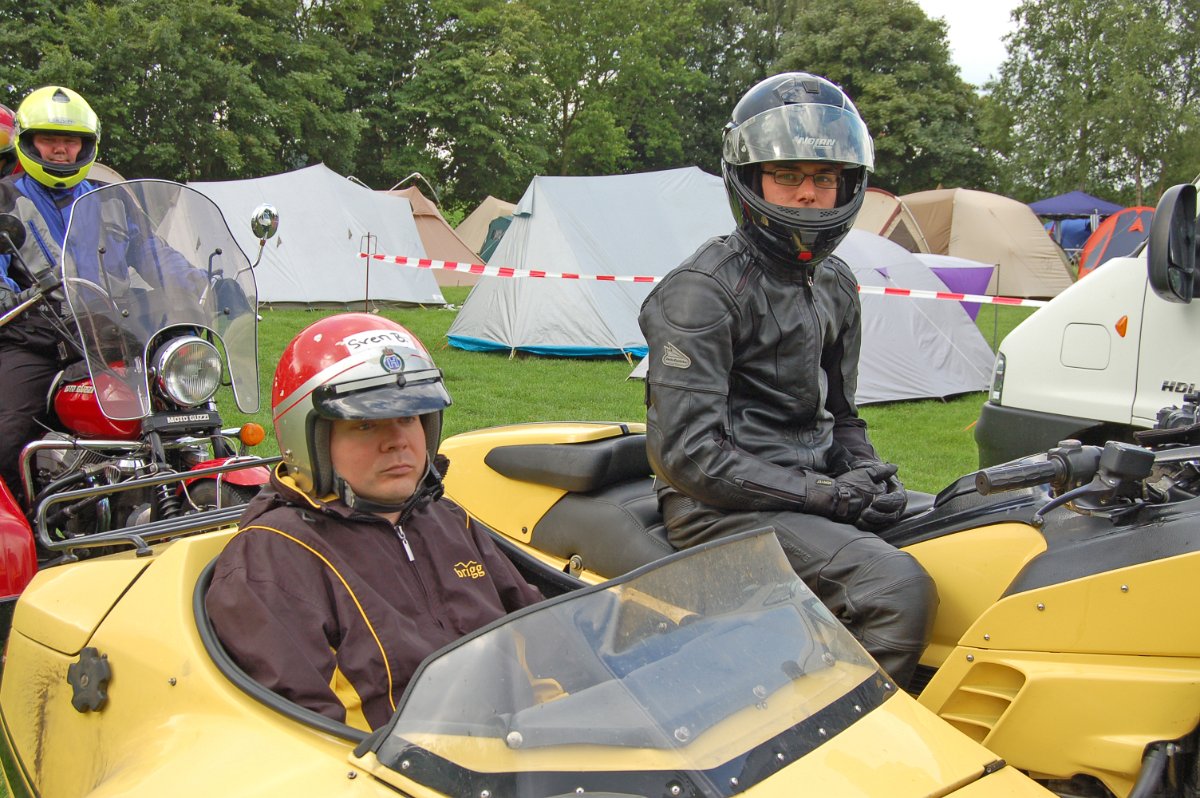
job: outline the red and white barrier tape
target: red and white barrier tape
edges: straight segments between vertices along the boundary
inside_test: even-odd
[[[496,267],[479,264],[441,261],[432,259],[378,254],[360,253],[360,257],[389,262],[415,268],[445,270],[484,276],[516,278],[542,278],[613,282],[655,283],[662,279],[657,276],[609,275],[588,275],[572,273],[560,273],[504,267]],[[1046,306],[1047,301],[1021,298],[968,294],[912,289],[859,285],[859,292],[863,294],[946,300],[984,304],[1036,307]]]

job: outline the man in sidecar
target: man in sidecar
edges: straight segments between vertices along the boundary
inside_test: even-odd
[[[284,462],[272,475],[271,485],[245,508],[239,531],[219,557],[205,605],[219,638],[240,667],[264,686],[301,705],[363,730],[387,723],[416,667],[428,654],[506,614],[542,599],[537,589],[526,583],[481,527],[442,497],[441,465],[435,463],[444,408],[451,404],[440,373],[422,343],[401,325],[371,314],[345,314],[320,320],[299,333],[283,353],[275,374],[272,395],[274,425]]]
[[[709,241],[659,283],[642,306],[639,322],[649,346],[647,386],[647,449],[659,486],[659,502],[672,544],[684,548],[749,528],[773,526],[795,571],[858,638],[900,685],[907,686],[930,634],[937,599],[935,586],[918,562],[874,534],[902,518],[907,498],[894,466],[880,461],[855,404],[861,329],[857,282],[848,265],[831,253],[851,228],[863,201],[869,171],[873,170],[873,143],[853,102],[834,83],[808,73],[786,73],[761,81],[740,99],[725,130],[722,160],[724,180],[738,226],[732,234]]]

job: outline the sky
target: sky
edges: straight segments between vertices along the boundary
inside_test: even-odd
[[[1019,0],[916,0],[929,18],[943,18],[948,26],[948,38],[952,61],[959,67],[963,80],[978,86],[998,75],[999,67],[1005,56],[1005,46],[1001,36],[1014,30],[1015,26],[1010,17],[1010,11],[1019,4]]]

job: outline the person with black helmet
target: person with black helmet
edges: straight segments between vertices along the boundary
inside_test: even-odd
[[[318,321],[299,333],[284,351],[275,373],[272,397],[275,431],[284,462],[272,474],[271,485],[246,507],[236,535],[219,557],[205,604],[218,637],[235,661],[259,683],[300,705],[360,729],[375,729],[388,721],[417,666],[430,653],[508,613],[542,599],[493,543],[487,532],[441,496],[444,464],[437,456],[443,411],[451,402],[440,373],[422,343],[401,325],[371,314],[343,314]]]
[[[853,226],[875,158],[868,129],[849,97],[831,81],[804,72],[771,76],[750,89],[736,105],[725,131],[721,168],[737,227],[730,235],[710,240],[655,287],[642,306],[639,321],[649,347],[646,390],[648,455],[659,483],[659,502],[672,544],[681,549],[753,527],[773,526],[796,572],[864,644],[897,683],[907,686],[929,637],[937,601],[935,585],[917,561],[874,534],[901,519],[908,501],[894,465],[881,462],[855,405],[861,330],[857,282],[849,267],[832,252]]]

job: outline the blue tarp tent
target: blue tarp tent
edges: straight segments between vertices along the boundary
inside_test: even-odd
[[[1074,191],[1030,203],[1030,207],[1037,216],[1048,219],[1089,218],[1094,215],[1104,218],[1121,210],[1124,206],[1097,198],[1081,191]]]

